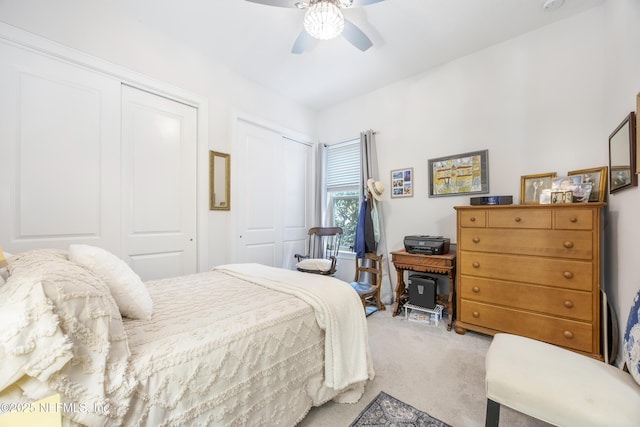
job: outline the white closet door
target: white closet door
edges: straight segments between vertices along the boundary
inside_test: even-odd
[[[77,65],[0,42],[0,156],[2,163],[0,170],[0,241],[5,250],[15,252],[41,247],[67,248],[72,242],[96,245],[118,253],[120,245],[120,221],[119,198],[120,176],[120,82]]]
[[[163,97],[122,85],[122,138],[123,154],[122,159],[124,183],[122,190],[124,225],[123,251],[126,258],[135,271],[145,280],[189,274],[197,272],[196,211],[196,155],[197,141],[196,122],[197,112],[195,108]]]
[[[235,158],[236,167],[232,164],[232,171],[242,171],[231,178],[238,181],[234,197],[237,201],[236,216],[236,239],[231,239],[235,246],[233,262],[254,262],[272,266],[291,268],[294,264],[293,253],[304,250],[304,243],[312,212],[312,200],[311,195],[313,178],[312,161],[312,147],[304,143],[283,137],[280,133],[243,120],[237,120],[237,148]]]
[[[308,235],[308,229],[314,226],[310,223],[314,209],[313,186],[315,181],[313,170],[313,149],[309,145],[287,138],[283,138],[283,151],[281,168],[283,172],[282,182],[283,226],[282,234],[283,242],[283,257],[281,267],[293,269],[297,261],[293,256],[297,253],[305,253],[307,248],[305,243]]]

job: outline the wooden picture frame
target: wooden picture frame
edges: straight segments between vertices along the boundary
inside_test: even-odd
[[[637,118],[640,113],[640,91],[637,95],[636,100],[636,139],[640,134],[640,122]],[[639,151],[636,146],[636,148],[636,174],[640,173],[640,149]]]
[[[572,191],[566,191],[560,190],[556,191],[551,189],[550,196],[550,204],[559,204],[572,203],[573,199],[573,195]]]
[[[211,151],[209,153],[209,206],[210,210],[230,210],[230,154]]]
[[[581,175],[581,183],[591,183],[592,187],[588,202],[604,202],[606,196],[608,169],[607,165],[601,167],[569,171],[566,175],[571,176]]]
[[[429,197],[455,196],[457,195],[489,193],[489,179],[488,150],[483,150],[479,151],[471,152],[431,159],[428,160],[429,178]]]
[[[552,186],[553,180],[557,175],[555,171],[550,173],[537,174],[521,176],[520,195],[520,204],[540,204],[540,196],[543,190],[551,190]]]
[[[414,175],[413,168],[404,168],[406,169],[391,170],[391,198],[408,197],[413,197],[413,189]]]
[[[635,112],[631,111],[616,128],[609,137],[609,192],[614,193],[629,188],[638,186],[638,180],[636,172],[636,129]]]

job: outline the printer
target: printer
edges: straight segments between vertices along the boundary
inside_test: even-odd
[[[407,252],[412,254],[435,255],[440,255],[449,253],[450,247],[450,239],[440,236],[418,235],[404,236],[404,245]]]

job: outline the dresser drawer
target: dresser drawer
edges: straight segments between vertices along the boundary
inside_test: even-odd
[[[473,228],[486,226],[486,210],[474,210],[472,211],[460,211],[458,217],[459,223],[461,227],[469,227]]]
[[[552,213],[548,210],[532,210],[510,209],[500,209],[488,212],[488,227],[493,228],[506,228],[529,229],[551,229],[552,223]]]
[[[590,231],[552,230],[522,230],[506,229],[500,230],[484,228],[479,229],[470,228],[461,230],[458,235],[458,246],[461,250],[472,251],[539,256],[592,260],[593,256],[593,235]]]
[[[458,266],[460,277],[469,276],[495,279],[550,286],[560,288],[579,290],[592,292],[594,287],[593,274],[593,268],[591,262],[511,255],[502,255],[461,251],[458,260]]]
[[[495,330],[524,336],[569,348],[589,353],[593,352],[592,343],[593,334],[591,324],[582,322],[564,319],[502,307],[498,307],[473,301],[464,300],[459,308],[459,317],[461,321]]]
[[[460,298],[464,299],[527,310],[584,321],[591,321],[593,317],[592,312],[592,293],[581,291],[524,284],[497,280],[463,276],[459,285]]]
[[[594,212],[593,210],[577,209],[559,209],[554,212],[555,220],[554,228],[558,229],[579,230],[593,230],[593,220]]]

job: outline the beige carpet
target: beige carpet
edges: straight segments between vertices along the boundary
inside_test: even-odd
[[[484,358],[492,337],[470,332],[462,335],[446,330],[445,320],[435,327],[408,321],[402,316],[392,317],[393,307],[388,306],[386,311],[375,313],[368,317],[369,337],[376,375],[375,379],[368,384],[364,395],[358,403],[352,405],[329,402],[319,408],[313,408],[299,426],[332,427],[348,426],[381,390],[455,427],[477,427],[484,426],[486,400],[484,386]],[[549,425],[504,407],[501,411],[501,426],[516,427]]]

